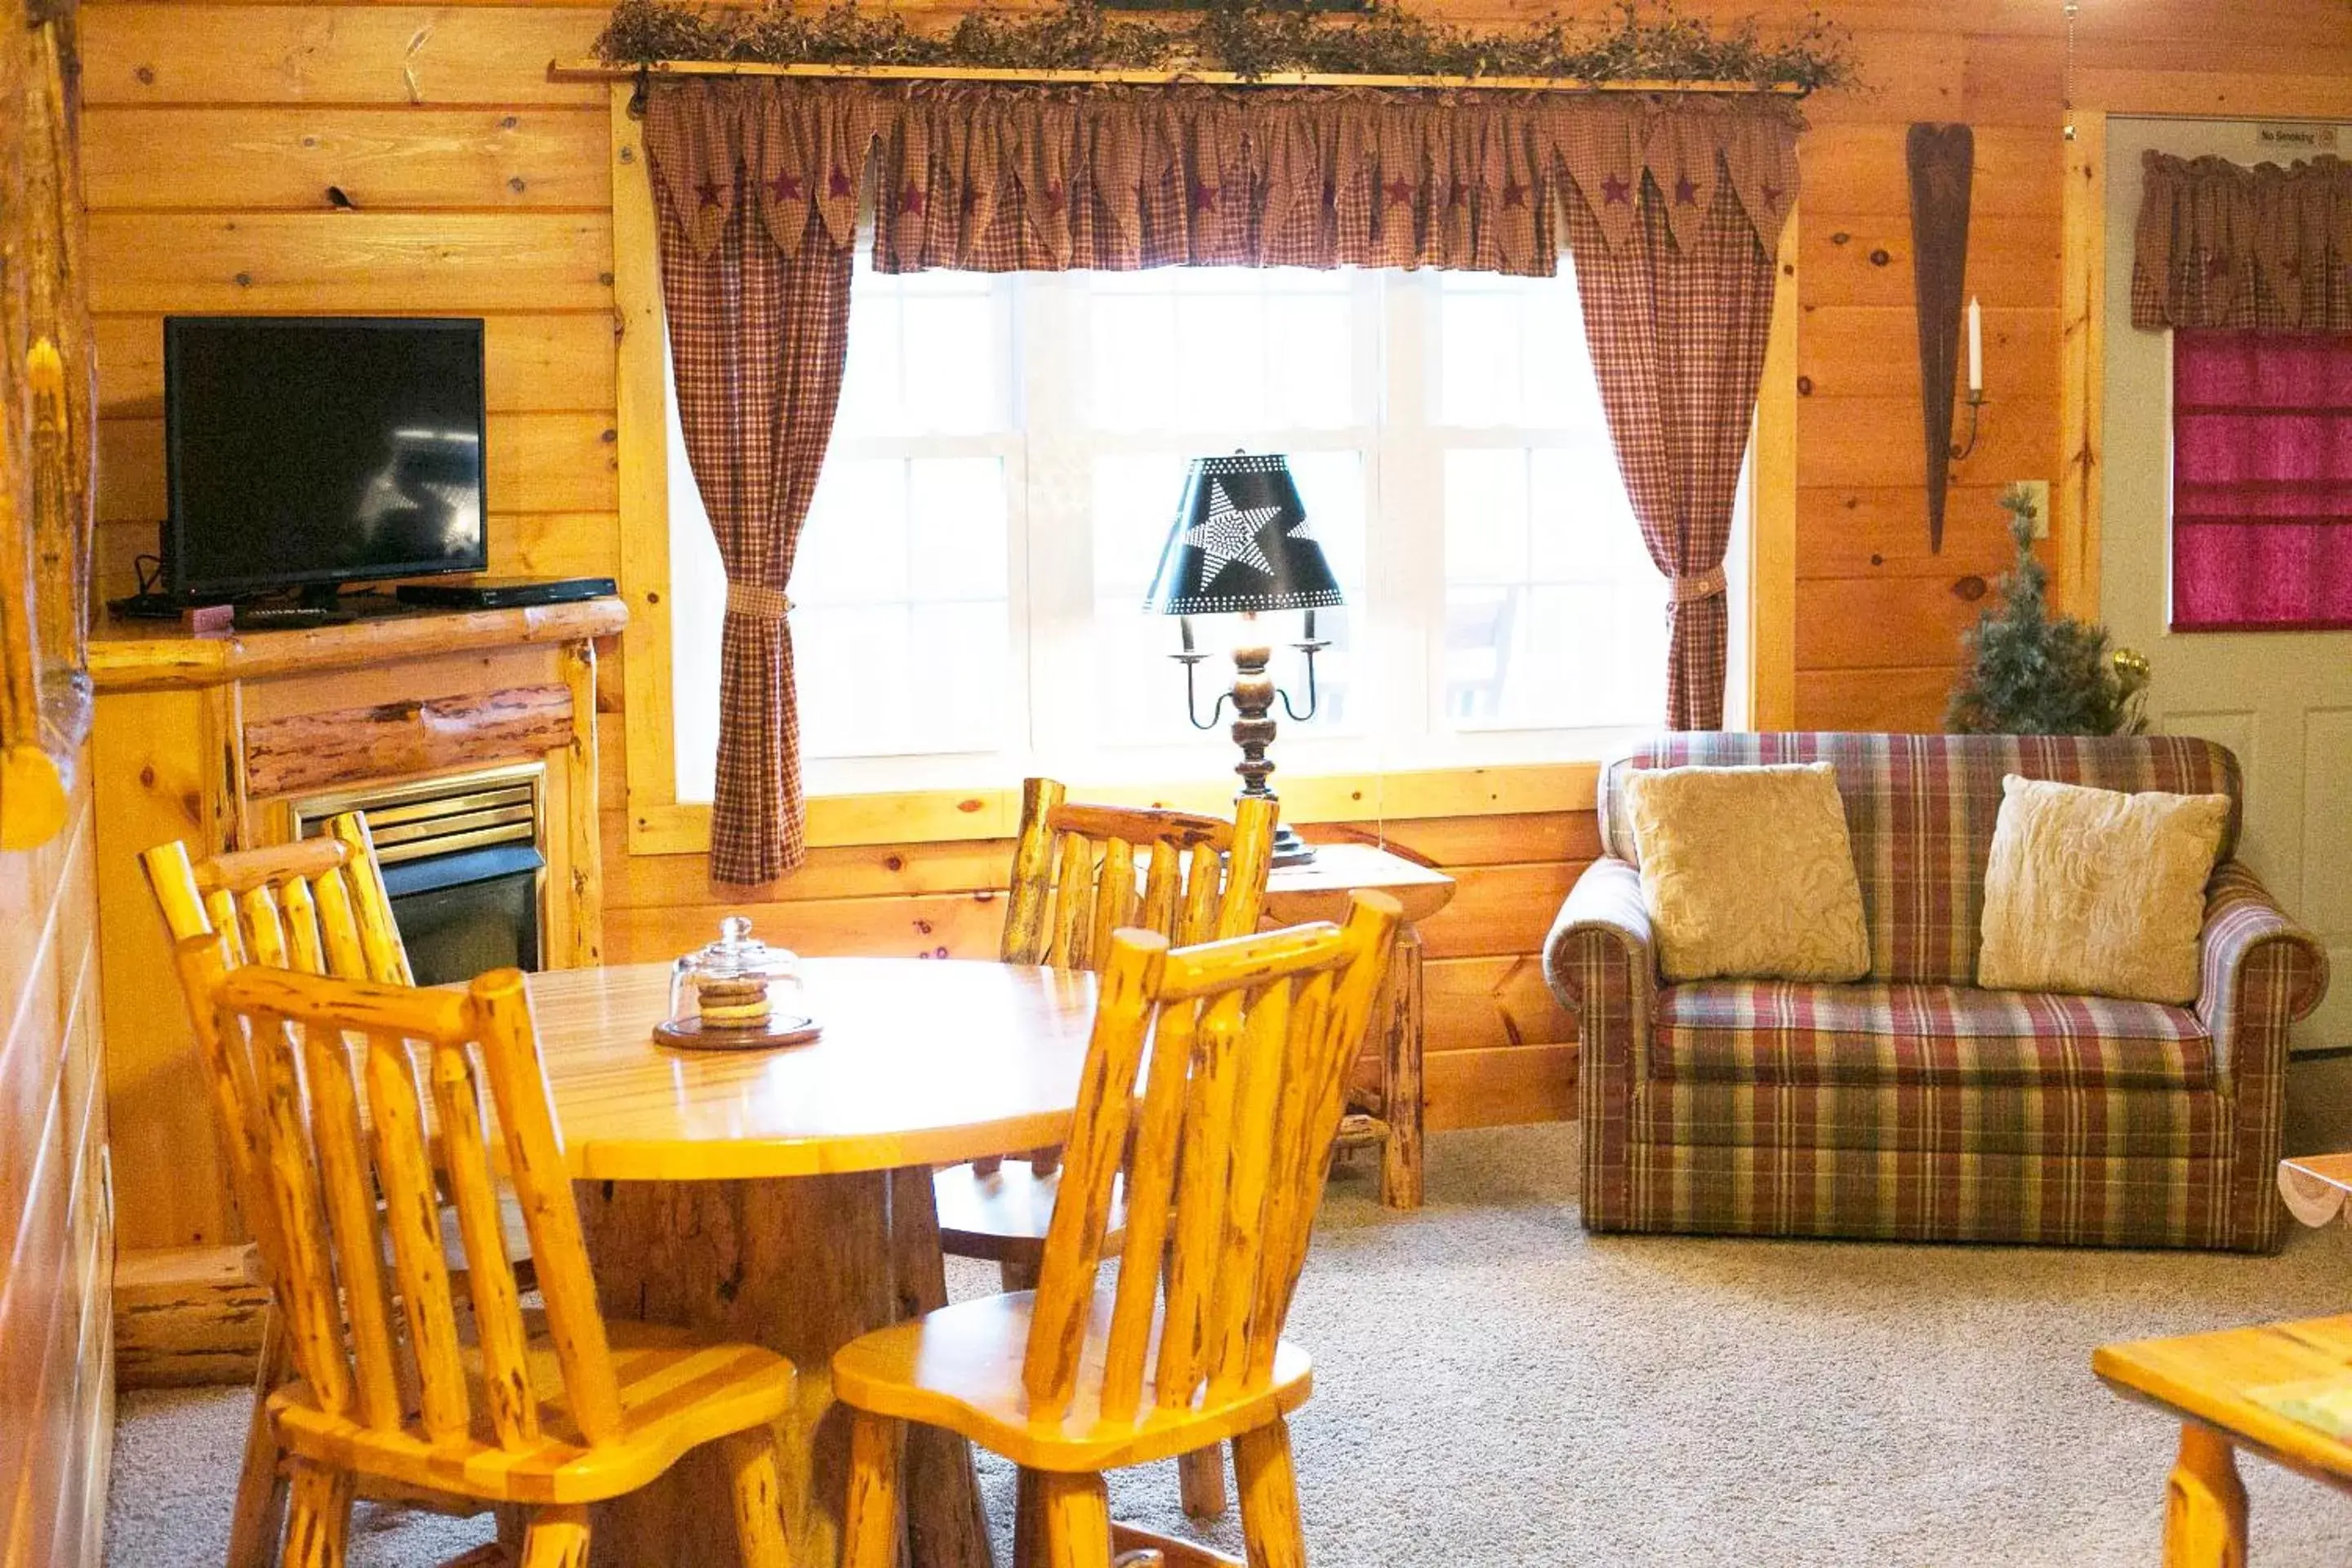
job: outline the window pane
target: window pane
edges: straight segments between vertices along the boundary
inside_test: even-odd
[[[1571,450],[1459,450],[1447,454],[1445,495],[1447,576],[1443,712],[1465,728],[1576,728],[1653,723],[1664,702],[1665,584],[1645,556],[1613,470]]]
[[[913,459],[909,464],[910,593],[919,600],[1003,601],[1007,595],[1006,489],[1003,461],[995,458]]]
[[[909,593],[909,549],[907,462],[895,458],[846,458],[836,456],[825,463],[798,545],[792,584],[793,602],[806,605],[890,603],[906,600]]]
[[[1008,530],[1003,463],[999,458],[835,458],[828,459],[803,534],[793,576],[795,653],[806,755],[820,758],[993,750],[1002,744],[1012,655],[1007,584]]]
[[[1436,419],[1446,425],[1469,427],[1605,428],[1569,259],[1562,256],[1559,277],[1527,279],[1450,272],[1438,278],[1440,350]]]
[[[1519,311],[1516,300],[1490,288],[1476,287],[1450,274],[1441,279],[1439,407],[1437,416],[1444,424],[1476,427],[1522,423]]]
[[[1139,273],[1084,275],[1082,308],[1087,326],[1089,383],[1080,399],[1081,417],[1099,429],[1213,431],[1339,428],[1354,420],[1357,373],[1351,280],[1346,273],[1274,268],[1171,268]]]
[[[843,395],[834,430],[835,438],[976,433],[1003,428],[1010,420],[1009,292],[987,275],[957,273],[882,274],[871,271],[868,251],[860,247],[854,275]]]
[[[1439,710],[1456,729],[1582,728],[1654,724],[1663,707],[1665,584],[1643,547],[1607,429],[1572,278],[1518,279],[1449,273],[1438,279],[1438,384],[1446,593]]]
[[[1511,583],[1526,581],[1529,571],[1528,453],[1518,449],[1449,451],[1444,458],[1444,531],[1448,580],[1458,583]]]

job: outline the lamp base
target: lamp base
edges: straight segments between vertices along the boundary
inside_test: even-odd
[[[1291,866],[1310,863],[1316,859],[1315,848],[1301,838],[1295,829],[1286,824],[1276,827],[1271,857],[1271,864],[1276,867]]]

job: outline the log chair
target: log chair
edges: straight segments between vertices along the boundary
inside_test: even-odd
[[[1357,893],[1345,927],[1322,922],[1173,951],[1158,933],[1126,930],[1110,938],[1081,1094],[1035,1289],[957,1303],[855,1340],[833,1357],[834,1394],[855,1411],[844,1568],[893,1568],[899,1531],[898,1462],[908,1421],[951,1431],[1020,1465],[1015,1560],[1025,1568],[1107,1568],[1114,1551],[1160,1551],[1198,1563],[1202,1550],[1111,1524],[1103,1470],[1233,1446],[1250,1564],[1305,1568],[1286,1417],[1309,1394],[1309,1357],[1279,1337],[1306,1255],[1344,1104],[1347,1072],[1384,978],[1402,907],[1383,893]],[[1097,1289],[1120,1179],[1129,1198],[1116,1287]],[[1133,1091],[1150,1042],[1141,1102]]]
[[[290,1457],[291,1497],[284,1557],[290,1568],[342,1568],[352,1500],[363,1480],[446,1494],[501,1511],[502,1532],[520,1533],[520,1568],[575,1568],[588,1560],[591,1505],[636,1490],[695,1448],[717,1445],[730,1479],[737,1537],[745,1568],[789,1568],[775,1423],[793,1406],[797,1373],[790,1361],[760,1346],[704,1342],[688,1331],[602,1316],[521,973],[494,970],[462,993],[316,976],[259,965],[236,966],[225,931],[181,942],[177,954],[237,1191],[256,1234],[298,1377],[269,1394],[268,1414]],[[527,1314],[505,1249],[485,1109],[493,1106],[506,1164],[527,1221],[543,1311]],[[472,1331],[461,1330],[457,1291],[436,1215],[444,1184],[457,1214]],[[439,1133],[427,1141],[426,1092]]]
[[[1255,931],[1262,910],[1278,808],[1272,800],[1240,798],[1234,821],[1171,810],[1068,804],[1057,781],[1033,777],[1024,781],[1023,815],[1015,848],[1000,953],[1003,962],[1097,971],[1108,962],[1113,931],[1128,925],[1156,931],[1181,946]],[[995,1263],[1007,1291],[1034,1287],[1058,1187],[1058,1151],[1048,1149],[1009,1163],[989,1160],[949,1168],[934,1179],[943,1250]],[[1186,1513],[1204,1521],[1223,1515],[1226,1491],[1221,1459],[1213,1447],[1179,1461],[1180,1495]],[[1116,1247],[1125,1217],[1116,1193],[1108,1244]],[[1139,897],[1137,889],[1139,858],[1148,859]]]

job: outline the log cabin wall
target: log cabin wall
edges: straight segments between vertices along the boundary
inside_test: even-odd
[[[159,317],[169,310],[457,312],[488,317],[494,570],[618,574],[608,123],[604,84],[549,82],[548,59],[584,54],[604,16],[596,5],[99,4],[87,9],[87,163],[101,366],[101,573],[106,592],[123,592],[163,511]],[[2007,479],[2058,479],[2062,14],[2059,0],[1832,0],[1822,7],[1853,28],[1868,90],[1811,101],[1800,251],[1796,712],[1806,728],[1934,728],[1957,660],[1957,637],[2009,555],[1994,496]],[[1389,836],[1456,872],[1458,899],[1428,926],[1431,1124],[1457,1125],[1571,1114],[1572,1026],[1544,993],[1533,956],[1562,895],[1595,848],[1590,812],[1389,822]],[[1968,287],[1985,306],[1987,395],[1979,446],[1955,468],[1943,553],[1927,553],[1904,136],[1915,120],[1971,121],[1978,146]],[[1001,908],[976,891],[1002,884],[1009,846],[968,842],[823,849],[759,916],[763,929],[805,952],[993,953]],[[2244,113],[2267,78],[2352,72],[2345,0],[2265,0],[2258,28],[2229,0],[2086,0],[2077,67],[2104,72],[2202,73]],[[609,956],[658,958],[706,939],[717,913],[696,858],[627,854],[620,649],[601,663]],[[1685,0],[1685,12],[1781,22],[1814,9],[1798,0]],[[1464,21],[1522,14],[1507,0],[1421,0]]]
[[[73,795],[67,828],[37,849],[0,855],[0,1230],[9,1261],[0,1274],[0,1563],[97,1567],[112,1429],[112,1361],[109,1282],[113,1251],[105,1168],[106,1121],[100,1060],[90,803],[87,784]]]

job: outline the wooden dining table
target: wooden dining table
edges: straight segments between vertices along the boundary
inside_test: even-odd
[[[606,1314],[667,1322],[778,1350],[799,1367],[800,1394],[786,1433],[785,1506],[799,1568],[837,1565],[847,1474],[847,1413],[831,1399],[830,1356],[856,1336],[945,1303],[945,1279],[932,1194],[933,1166],[1061,1142],[1075,1107],[1096,996],[1092,975],[982,962],[856,957],[802,961],[799,1000],[779,1005],[813,1016],[823,1034],[808,1045],[748,1051],[688,1051],[656,1045],[650,1032],[667,1012],[668,965],[652,963],[533,974],[529,984],[555,1110]],[[593,1541],[595,1563],[639,1568],[736,1562],[730,1492],[714,1459],[696,1452],[656,1485],[599,1510]],[[908,1562],[928,1568],[985,1568],[992,1561],[970,1448],[950,1434],[917,1428],[907,1449]]]

